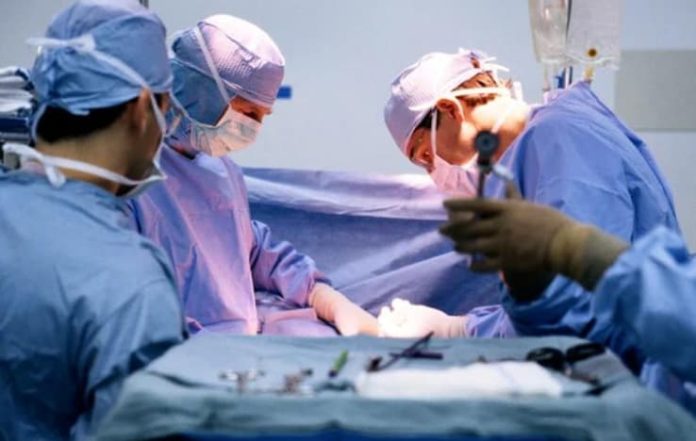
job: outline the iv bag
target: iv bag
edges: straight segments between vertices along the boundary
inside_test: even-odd
[[[529,0],[530,20],[536,58],[540,63],[558,68],[579,64],[587,66],[605,66],[618,68],[620,60],[620,36],[622,0]]]
[[[566,48],[566,39],[568,27],[569,0],[529,0],[530,20],[535,53],[537,61],[546,65],[559,66],[563,66],[567,64],[568,59],[565,52]]]
[[[566,42],[566,54],[573,64],[618,68],[620,61],[620,39],[622,0],[576,0],[571,2],[569,27]]]

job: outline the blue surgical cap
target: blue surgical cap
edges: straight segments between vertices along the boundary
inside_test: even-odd
[[[268,34],[257,26],[247,21],[228,15],[214,15],[203,20],[196,25],[200,31],[217,70],[230,98],[239,95],[254,103],[266,107],[272,107],[274,103],[284,75],[285,61],[280,50]],[[174,56],[172,63],[174,78],[174,95],[192,118],[204,124],[215,124],[228,105],[218,88],[193,29],[188,29],[177,36],[172,45]]]
[[[94,41],[96,50],[120,61],[141,77],[153,93],[168,93],[172,84],[172,77],[166,50],[166,30],[161,20],[134,0],[80,0],[61,12],[53,19],[46,33],[46,38],[66,41],[90,38]],[[58,107],[76,115],[85,115],[92,109],[109,107],[124,103],[138,96],[144,86],[120,70],[89,53],[70,47],[47,47],[42,49],[34,64],[31,75],[39,104],[43,107],[48,106]]]

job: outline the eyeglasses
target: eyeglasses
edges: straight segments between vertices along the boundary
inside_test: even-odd
[[[421,151],[424,147],[423,144],[426,137],[430,133],[418,128],[414,130],[408,146],[409,157],[409,161],[415,165],[427,169],[431,165],[423,156]]]
[[[412,135],[412,139],[414,134],[420,130],[420,132],[417,138],[415,138],[415,142],[411,142],[409,150],[411,153],[409,158],[411,162],[420,167],[427,168],[431,165],[426,161],[415,156],[414,151],[418,149],[423,142],[425,135],[429,136],[429,132],[432,128],[433,110],[429,110],[420,122],[413,130]]]

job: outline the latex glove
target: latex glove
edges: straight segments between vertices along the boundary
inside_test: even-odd
[[[330,286],[322,283],[317,283],[310,294],[309,303],[314,309],[318,317],[335,325],[341,335],[348,336],[360,334],[377,336],[380,332],[376,318],[360,307],[352,302],[342,294],[334,289]]]
[[[602,233],[594,227],[578,223],[552,208],[523,201],[513,184],[508,184],[506,200],[476,199],[454,199],[444,202],[449,214],[449,222],[440,229],[441,233],[451,238],[455,243],[455,250],[464,253],[477,253],[485,257],[472,262],[471,269],[475,271],[503,271],[507,282],[514,281],[523,286],[539,286],[550,281],[549,273],[560,273],[572,278],[591,290],[608,266],[612,264],[627,245],[617,239]]]
[[[402,338],[415,338],[422,337],[433,331],[436,337],[446,338],[463,337],[467,336],[466,330],[467,316],[450,316],[439,310],[422,305],[413,305],[408,301],[398,298],[393,300],[390,307],[383,307],[378,317],[380,336]]]

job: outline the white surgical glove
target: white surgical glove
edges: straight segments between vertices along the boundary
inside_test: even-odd
[[[316,283],[314,288],[309,297],[309,303],[314,309],[318,317],[335,325],[341,335],[348,336],[360,334],[371,335],[375,336],[379,335],[379,327],[376,318],[352,302],[342,294],[328,285],[320,283]]]
[[[439,310],[421,305],[413,305],[409,301],[397,298],[392,301],[391,308],[387,306],[383,307],[378,317],[378,321],[380,329],[380,335],[385,337],[408,338],[419,338],[433,331],[435,337],[445,338],[466,337],[467,316],[450,316]]]

